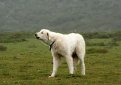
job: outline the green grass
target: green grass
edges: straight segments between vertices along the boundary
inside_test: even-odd
[[[55,78],[48,78],[52,70],[52,58],[51,54],[49,50],[49,47],[45,45],[39,41],[35,39],[27,39],[27,40],[23,42],[9,43],[1,43],[1,45],[3,45],[7,47],[7,50],[5,51],[0,51],[0,85],[120,85],[121,83],[121,43],[119,40],[118,42],[119,46],[107,47],[109,46],[87,46],[87,50],[90,49],[94,50],[93,51],[89,53],[87,52],[85,59],[86,69],[86,76],[81,76],[80,68],[80,64],[78,67],[76,73],[73,77],[69,76],[68,72],[68,68],[64,58],[61,65]],[[105,42],[109,42],[112,40],[108,39],[91,39],[90,42],[97,43],[107,41]],[[98,51],[100,47],[101,48],[108,50],[107,51],[106,53],[101,53],[94,49],[98,49]]]

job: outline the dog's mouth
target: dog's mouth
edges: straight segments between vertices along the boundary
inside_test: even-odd
[[[43,41],[45,41],[39,37],[36,37],[36,39]]]
[[[41,39],[38,37],[36,37],[36,39]]]

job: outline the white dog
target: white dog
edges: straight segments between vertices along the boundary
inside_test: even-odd
[[[69,68],[69,73],[72,74],[74,73],[75,64],[79,61],[77,60],[81,61],[81,67],[82,75],[85,75],[85,65],[84,61],[85,51],[85,43],[84,39],[81,35],[76,33],[64,34],[53,32],[46,29],[43,29],[39,32],[38,32],[35,34],[36,38],[41,40],[45,43],[50,46],[50,48],[53,58],[53,70],[51,76],[48,77],[55,77],[55,76],[57,72],[57,70],[60,64],[61,57],[65,57],[66,60]]]

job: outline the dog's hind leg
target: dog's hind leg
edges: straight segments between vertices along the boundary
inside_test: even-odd
[[[74,74],[77,69],[78,58],[73,57],[73,61],[74,67]]]
[[[85,54],[85,49],[82,49],[78,47],[76,52],[81,64],[81,71],[82,75],[85,75],[85,64],[84,60]]]
[[[74,52],[72,55],[73,59],[74,69],[74,74],[77,69],[76,67],[77,67],[79,60],[79,59],[76,53]]]

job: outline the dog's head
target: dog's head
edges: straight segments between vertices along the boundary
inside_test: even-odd
[[[40,40],[47,44],[49,43],[49,35],[50,31],[46,29],[43,29],[39,31],[40,32],[35,33],[35,37]]]

